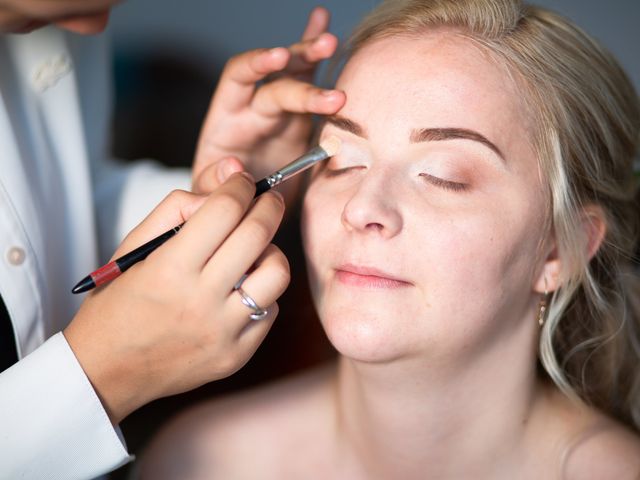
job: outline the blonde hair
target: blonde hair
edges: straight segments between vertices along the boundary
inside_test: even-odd
[[[640,136],[640,105],[632,84],[613,57],[579,28],[555,13],[514,0],[387,0],[366,17],[356,29],[347,45],[346,55],[350,56],[373,40],[395,36],[417,36],[435,28],[448,28],[474,41],[507,68],[511,77],[522,86],[525,104],[533,119],[533,139],[538,157],[540,173],[548,193],[548,228],[553,230],[563,268],[561,285],[551,296],[539,346],[539,358],[549,376],[564,393],[596,407],[640,430],[640,287],[633,271],[632,259],[637,240],[638,221],[633,164]],[[594,257],[589,259],[584,223],[590,220],[584,214],[584,206],[596,206],[602,210],[606,224],[606,235]]]

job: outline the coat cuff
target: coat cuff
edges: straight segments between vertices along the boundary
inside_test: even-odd
[[[0,451],[4,460],[0,463],[0,478],[93,478],[124,465],[132,459],[121,436],[111,423],[97,395],[62,333],[58,333],[29,355],[0,375]]]

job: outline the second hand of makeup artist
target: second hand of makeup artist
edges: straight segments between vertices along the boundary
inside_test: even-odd
[[[235,56],[225,65],[200,135],[193,166],[193,192],[211,192],[219,183],[220,173],[247,170],[257,179],[272,173],[289,161],[302,155],[308,149],[312,127],[312,115],[334,115],[346,102],[344,91],[320,89],[311,83],[318,62],[334,55],[339,40],[328,31],[330,14],[324,7],[316,7],[311,14],[301,41],[286,48],[256,49]],[[300,176],[285,183],[280,190],[289,206],[298,194]]]

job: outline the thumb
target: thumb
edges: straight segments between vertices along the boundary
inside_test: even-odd
[[[192,188],[194,193],[205,194],[210,193],[227,180],[233,173],[245,171],[243,163],[235,157],[229,157],[225,157],[213,163],[200,172],[194,180]]]

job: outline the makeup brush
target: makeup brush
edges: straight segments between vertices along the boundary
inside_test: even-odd
[[[88,275],[75,285],[72,290],[73,294],[83,293],[108,282],[116,278],[133,265],[143,260],[152,252],[176,234],[183,227],[183,223],[162,234],[121,257],[106,264]],[[274,173],[257,182],[254,198],[319,162],[333,156],[339,151],[341,144],[340,139],[334,136],[330,136],[308,152]]]

